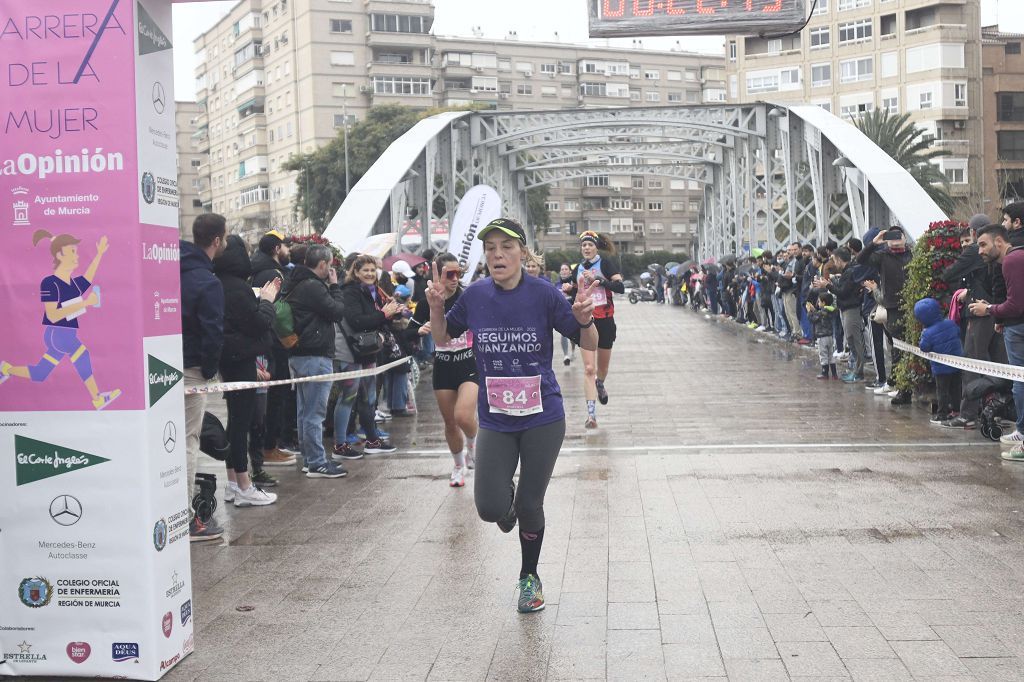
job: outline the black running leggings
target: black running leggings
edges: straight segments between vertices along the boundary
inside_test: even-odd
[[[248,441],[250,429],[256,406],[256,389],[225,392],[224,397],[227,404],[228,417],[227,434],[230,445],[230,452],[226,464],[237,473],[246,473],[248,469]],[[240,381],[256,381],[257,377],[255,358],[235,363],[222,363],[220,368],[222,379],[227,382]]]
[[[538,532],[545,527],[543,503],[546,492],[565,434],[565,419],[556,422],[518,432],[508,433],[481,428],[477,440],[474,497],[479,517],[492,524],[506,514],[513,502],[513,477],[518,466],[520,470],[519,485],[515,492],[514,502],[520,530],[530,533]]]

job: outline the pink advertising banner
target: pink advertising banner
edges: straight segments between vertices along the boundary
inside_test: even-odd
[[[4,328],[0,338],[0,411],[43,411],[136,410],[145,408],[144,380],[141,367],[143,316],[138,288],[142,284],[138,203],[140,177],[137,165],[135,112],[124,104],[134,99],[135,82],[133,0],[49,0],[28,11],[29,3],[2,3],[12,11],[0,12],[0,113],[3,123],[3,143],[0,147],[0,225],[9,254],[0,273],[0,303]],[[169,323],[167,333],[176,333],[176,323]]]

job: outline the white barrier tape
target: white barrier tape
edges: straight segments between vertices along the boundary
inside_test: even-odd
[[[366,369],[283,380],[248,382],[231,382],[208,384],[186,388],[185,395],[200,394],[220,393],[301,383],[322,382],[359,378],[378,375],[402,364],[409,362],[410,358],[406,357],[381,366]]]
[[[949,355],[925,352],[919,348],[898,339],[893,339],[893,346],[900,350],[911,353],[920,357],[959,369],[979,374],[1001,378],[1013,381],[1024,382],[1024,366],[1016,366]]]

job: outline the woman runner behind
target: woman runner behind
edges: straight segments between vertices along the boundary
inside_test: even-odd
[[[466,470],[475,468],[475,450],[478,427],[476,409],[478,396],[477,367],[474,356],[472,332],[468,331],[445,344],[435,343],[432,387],[444,422],[445,438],[454,461],[454,466],[450,479],[450,487],[464,487]],[[434,282],[440,285],[444,298],[444,312],[450,311],[463,293],[460,281],[462,274],[457,258],[449,253],[443,253],[434,260]],[[431,311],[428,303],[420,303],[416,308],[409,330],[410,335],[426,335],[431,333]]]
[[[581,347],[595,349],[598,341],[594,327],[592,294],[599,286],[593,282],[581,288],[571,309],[565,297],[547,281],[527,276],[521,265],[528,241],[522,227],[513,220],[498,218],[479,231],[490,276],[469,285],[445,316],[446,288],[436,265],[426,298],[431,308],[431,334],[438,345],[445,344],[469,331],[473,332],[474,352],[482,389],[478,401],[479,429],[474,500],[482,520],[496,523],[502,532],[511,532],[518,520],[522,559],[519,584],[518,610],[523,613],[544,609],[542,583],[536,571],[545,530],[544,498],[566,430],[561,392],[552,369],[553,329],[567,336],[580,336]],[[521,466],[518,491],[513,481],[517,466]]]
[[[614,305],[611,292],[622,294],[624,290],[623,278],[618,269],[612,261],[601,256],[601,250],[610,255],[614,254],[614,246],[606,237],[593,231],[586,231],[580,235],[581,251],[583,262],[577,265],[570,284],[567,293],[574,295],[581,285],[589,285],[592,281],[599,284],[593,295],[595,323],[599,337],[597,351],[582,349],[585,373],[584,385],[588,416],[585,423],[587,429],[597,428],[596,409],[596,399],[603,405],[608,404],[608,395],[604,383],[608,373],[612,349],[617,331],[614,316]]]

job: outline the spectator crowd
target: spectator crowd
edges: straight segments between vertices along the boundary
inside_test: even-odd
[[[896,375],[903,353],[892,344],[893,339],[905,340],[908,308],[921,329],[919,346],[922,351],[1024,366],[1024,202],[1007,204],[998,223],[979,213],[959,230],[959,248],[953,261],[935,272],[950,295],[941,299],[911,296],[907,291],[908,271],[914,252],[914,242],[900,226],[869,230],[862,239],[850,238],[842,246],[832,241],[819,246],[795,241],[776,253],[756,249],[742,259],[731,256],[692,265],[672,283],[682,291],[682,302],[692,307],[796,344],[816,347],[820,369],[818,380],[860,384],[896,407],[912,403],[912,387]],[[931,423],[951,429],[975,429],[987,404],[998,404],[998,394],[1013,395],[1005,416],[1015,424],[999,424],[1008,431],[999,440],[1013,447],[1002,455],[1005,460],[1024,461],[1024,384],[966,372],[937,361],[929,361],[934,390]]]

